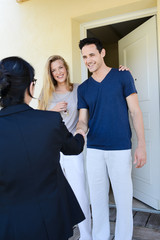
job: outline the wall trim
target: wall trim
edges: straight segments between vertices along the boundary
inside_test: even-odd
[[[16,0],[17,3],[22,3],[26,1],[30,1],[28,0]]]

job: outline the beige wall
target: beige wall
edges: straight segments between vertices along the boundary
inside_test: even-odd
[[[66,0],[30,0],[23,3],[19,4],[14,0],[0,0],[0,59],[7,56],[16,55],[23,57],[31,63],[35,68],[37,77],[39,81],[36,92],[37,97],[42,86],[43,69],[47,58],[53,54],[60,54],[66,59],[70,66],[71,73],[71,77],[74,82],[81,82],[80,56],[80,52],[78,48],[78,43],[80,39],[80,24],[85,22],[108,17],[157,6],[158,1],[158,9],[160,12],[160,5],[159,0],[111,0]],[[158,20],[158,25],[159,37],[160,35],[160,20]]]
[[[158,50],[159,64],[159,80],[160,78],[160,0],[157,0],[157,12],[158,10],[157,17],[157,24],[158,38]],[[160,89],[160,82],[159,84],[159,91]]]

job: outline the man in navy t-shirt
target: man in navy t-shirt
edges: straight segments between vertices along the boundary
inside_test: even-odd
[[[104,62],[105,50],[99,40],[95,38],[84,38],[79,44],[83,59],[88,69],[93,75],[81,84],[78,89],[78,98],[79,120],[77,125],[77,129],[81,129],[86,132],[88,131],[87,138],[87,170],[90,198],[92,210],[93,224],[93,240],[110,240],[109,213],[109,209],[108,205],[109,199],[109,179],[111,183],[117,208],[117,217],[115,233],[115,240],[131,240],[133,232],[132,201],[133,190],[132,189],[131,170],[132,166],[131,151],[131,131],[129,122],[128,111],[129,109],[137,137],[138,143],[134,158],[134,162],[137,168],[142,167],[146,161],[146,154],[143,122],[142,115],[138,102],[137,92],[135,87],[133,78],[129,71],[120,71],[116,69],[108,67]]]

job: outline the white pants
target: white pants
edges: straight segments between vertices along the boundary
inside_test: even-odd
[[[61,153],[60,163],[63,171],[80,205],[84,214],[86,219],[78,225],[80,232],[80,240],[92,240],[91,225],[91,221],[90,206],[86,189],[86,180],[84,168],[84,160],[83,153],[82,153],[78,155],[70,155],[68,156]]]
[[[131,170],[132,166],[131,155],[131,150],[106,151],[102,150],[93,149],[87,148],[87,171],[89,187],[91,205],[92,209],[93,227],[93,233],[92,231],[93,240],[109,240],[110,238],[109,210],[109,186],[111,182],[117,210],[116,223],[115,236],[115,240],[131,240],[133,231],[132,201],[133,190],[132,189]]]

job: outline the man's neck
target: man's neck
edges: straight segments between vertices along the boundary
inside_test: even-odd
[[[97,81],[98,82],[104,81],[103,80],[109,72],[110,72],[111,68],[105,65],[102,66],[102,67],[92,74],[93,79]]]

